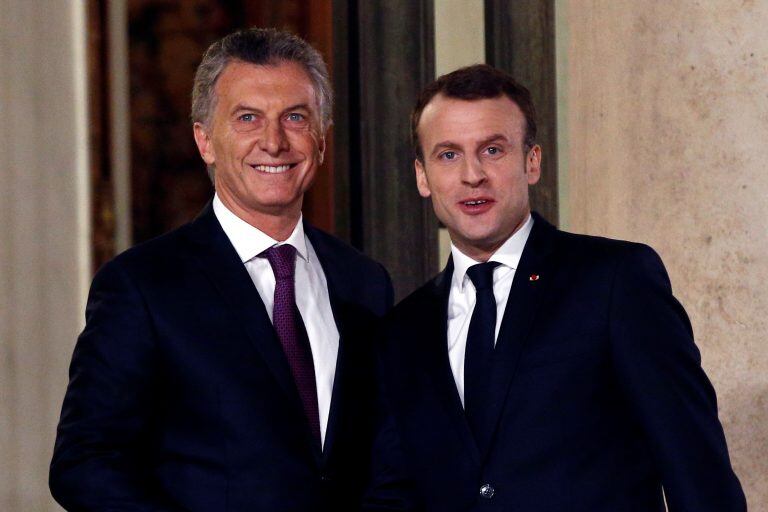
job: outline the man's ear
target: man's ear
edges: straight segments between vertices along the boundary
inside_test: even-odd
[[[215,164],[215,154],[209,131],[207,129],[201,122],[195,122],[193,128],[195,141],[201,156],[205,163],[210,166]]]
[[[526,167],[527,180],[529,185],[533,185],[537,183],[541,176],[541,160],[542,156],[541,147],[536,143],[528,152],[526,156],[525,169]]]
[[[319,163],[322,164],[324,160],[324,153],[327,148],[325,135],[321,135],[319,139],[318,144]]]
[[[431,192],[427,178],[425,168],[423,163],[419,159],[415,159],[414,164],[417,188],[419,193],[422,197],[427,198],[431,196]]]

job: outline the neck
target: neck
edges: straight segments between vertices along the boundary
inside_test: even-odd
[[[476,261],[481,262],[487,262],[492,255],[508,240],[523,227],[530,214],[530,209],[507,235],[496,239],[476,240],[469,240],[454,233],[450,233],[452,242],[462,253]]]
[[[255,210],[243,207],[235,201],[230,201],[226,196],[218,195],[223,205],[238,217],[252,226],[258,229],[270,237],[280,242],[284,241],[291,235],[297,224],[301,216],[301,201],[296,207],[277,209],[273,212],[267,211]]]
[[[489,259],[504,242],[506,239],[495,244],[481,247],[464,243],[458,240],[453,240],[454,245],[465,255],[478,262],[484,263],[488,261]]]

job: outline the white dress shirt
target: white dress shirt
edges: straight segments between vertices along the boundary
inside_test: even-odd
[[[312,352],[316,381],[321,440],[324,444],[331,402],[339,344],[339,334],[332,311],[326,278],[316,253],[305,235],[301,217],[291,235],[283,242],[279,242],[238,217],[223,204],[216,194],[212,202],[215,215],[245,266],[263,302],[271,321],[273,313],[274,295],[276,280],[270,264],[266,258],[258,255],[275,245],[289,244],[296,249],[295,282],[295,294],[296,304],[305,325]]]
[[[464,401],[464,364],[468,330],[476,299],[476,293],[473,283],[466,273],[470,266],[480,263],[462,253],[455,245],[451,244],[451,251],[454,267],[448,302],[447,337],[449,361],[459,395],[463,405]],[[497,338],[515,273],[533,224],[533,218],[529,215],[526,221],[488,260],[501,263],[493,272],[493,288],[497,309],[494,343]]]

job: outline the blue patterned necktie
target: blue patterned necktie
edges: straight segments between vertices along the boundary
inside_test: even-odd
[[[312,353],[305,327],[295,302],[295,284],[294,273],[296,257],[296,251],[293,246],[286,244],[271,247],[264,253],[272,268],[276,279],[272,321],[288,362],[306,415],[313,434],[319,443],[321,437],[320,432],[317,391]]]

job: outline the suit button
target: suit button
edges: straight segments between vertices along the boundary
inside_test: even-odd
[[[493,486],[491,485],[486,483],[481,486],[479,492],[481,497],[487,499],[491,499],[495,494],[495,490]]]

